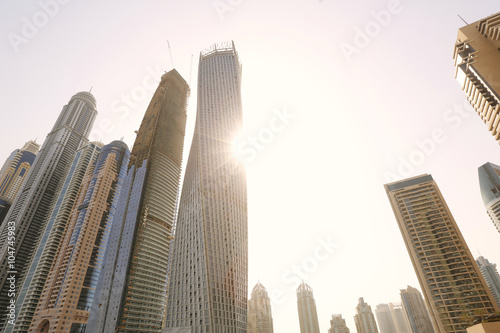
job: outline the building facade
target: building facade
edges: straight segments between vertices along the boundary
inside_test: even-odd
[[[375,319],[372,311],[370,306],[366,303],[363,298],[358,298],[358,304],[356,307],[356,313],[354,317],[354,321],[356,326],[357,333],[379,333]]]
[[[32,321],[29,332],[61,332],[84,333],[97,282],[102,266],[103,257],[105,252],[113,218],[116,210],[118,198],[125,175],[130,153],[126,145],[119,140],[104,146],[97,160],[87,172],[78,193],[78,198],[70,215],[63,241],[48,276]]]
[[[390,312],[393,319],[396,330],[397,333],[412,333],[408,323],[406,315],[403,306],[399,303],[389,303]],[[432,333],[432,331],[429,332]]]
[[[482,275],[484,278],[489,288],[498,307],[500,307],[500,277],[497,270],[496,265],[491,263],[486,259],[482,255],[476,259],[476,263],[477,263]]]
[[[488,214],[494,225],[500,233],[500,166],[488,162],[481,166],[478,170],[480,188],[483,201]]]
[[[247,333],[273,333],[273,322],[271,308],[271,302],[266,289],[259,281],[256,286],[252,289],[251,297],[248,303],[248,312]]]
[[[382,333],[397,333],[394,321],[391,312],[390,308],[388,304],[380,304],[376,306],[375,313],[376,319],[378,324],[379,332]]]
[[[185,81],[175,69],[163,75],[143,118],[131,153],[126,176],[121,193],[108,242],[104,268],[101,272],[87,326],[88,332],[160,332],[164,314],[167,286],[168,255],[170,247],[179,188],[186,119],[186,111],[189,88]]]
[[[0,198],[4,200],[12,203],[36,158],[40,145],[33,141],[29,141],[20,149],[13,151],[0,170]]]
[[[488,129],[498,142],[500,139],[500,54],[498,50],[500,46],[499,27],[500,29],[500,12],[491,16],[463,27],[458,30],[458,34],[454,49],[455,77],[466,95],[468,100],[481,118],[487,124]]]
[[[320,333],[319,324],[316,305],[313,294],[312,288],[303,281],[299,286],[297,290],[297,299],[300,328],[300,333]]]
[[[95,98],[89,92],[80,92],[73,96],[63,108],[55,124],[45,140],[29,173],[4,220],[0,232],[0,296],[0,330],[4,330],[7,318],[6,311],[10,301],[8,290],[14,277],[16,289],[20,289],[34,253],[45,228],[74,156],[77,150],[88,143],[88,136],[97,113]],[[9,242],[4,241],[9,237]]]
[[[461,233],[437,185],[430,175],[422,175],[384,185],[418,279],[424,294],[426,302],[431,314],[434,325],[440,333],[464,333],[466,324],[464,317],[479,311],[490,313],[498,310],[493,298]]]
[[[429,332],[435,332],[431,319],[424,300],[419,290],[413,287],[409,286],[405,289],[400,290],[401,299],[403,308],[407,317],[412,333]]]
[[[216,45],[200,54],[198,73],[198,98],[195,130],[187,164],[179,206],[172,256],[165,326],[165,332],[178,332],[182,331],[218,333],[222,332],[245,333],[247,328],[248,268],[248,243],[246,176],[242,163],[235,158],[232,143],[242,124],[241,83],[241,66],[233,43]]]
[[[332,318],[330,321],[330,328],[328,329],[328,333],[350,333],[349,329],[346,325],[345,319],[343,319],[341,314],[334,314],[333,316],[332,314]]]
[[[17,320],[15,326],[9,325],[5,332],[7,333],[14,332],[19,333],[28,331],[49,273],[61,244],[69,222],[71,212],[76,202],[81,185],[85,175],[92,166],[101,152],[102,144],[93,142],[78,150],[70,168],[46,226],[32,260],[17,299],[18,309],[16,313]]]

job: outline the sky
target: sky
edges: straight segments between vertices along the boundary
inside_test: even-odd
[[[481,254],[494,263],[500,263],[500,237],[485,211],[479,189],[477,168],[488,161],[500,165],[500,148],[469,104],[454,77],[453,50],[458,28],[466,24],[457,15],[470,23],[500,11],[496,0],[393,0],[349,1],[327,0],[257,0],[115,1],[45,0],[26,2],[11,1],[0,2],[0,70],[1,130],[0,161],[31,138],[42,144],[63,107],[76,92],[93,90],[99,112],[90,138],[106,143],[122,138],[131,147],[145,111],[162,73],[175,67],[191,86],[184,155],[186,162],[195,123],[197,66],[200,52],[215,43],[233,40],[243,66],[242,85],[244,128],[235,145],[235,155],[244,160],[247,168],[249,221],[249,292],[259,280],[271,294],[275,332],[299,332],[295,288],[302,279],[314,289],[321,333],[326,333],[332,314],[342,314],[352,332],[356,332],[353,319],[359,296],[375,309],[377,304],[400,301],[399,291],[409,285],[421,290],[382,184],[428,172],[436,180],[475,258]]]

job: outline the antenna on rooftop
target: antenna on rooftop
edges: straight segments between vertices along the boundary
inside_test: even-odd
[[[467,26],[468,24],[459,14],[458,16]]]
[[[91,92],[93,87],[91,87],[89,91],[90,94]]]
[[[174,68],[173,59],[170,46],[169,43],[168,39],[167,42],[167,43],[169,51],[171,61],[172,67],[173,68]]]

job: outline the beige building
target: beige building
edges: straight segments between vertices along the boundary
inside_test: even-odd
[[[474,325],[468,328],[467,329],[467,333],[496,333],[500,332],[500,322],[489,322],[487,323],[482,323]]]
[[[455,62],[455,77],[461,86],[462,90],[466,93],[468,100],[488,127],[495,139],[500,141],[500,54],[499,50],[500,46],[500,12],[491,16],[463,27],[459,29],[453,57]]]
[[[89,168],[84,178],[77,197],[78,198],[69,216],[68,226],[64,235],[64,239],[57,253],[55,263],[50,270],[28,332],[85,332],[90,308],[92,304],[99,275],[103,265],[103,259],[112,223],[129,157],[129,151],[126,145],[120,141],[115,141],[103,147],[95,164]]]
[[[251,294],[251,298],[248,303],[247,332],[248,333],[273,333],[273,322],[271,308],[271,303],[266,289],[259,281],[253,289]]]
[[[407,289],[400,290],[401,299],[403,308],[409,325],[412,333],[425,332],[434,333],[435,331],[433,327],[431,319],[423,298],[420,292],[415,288],[408,286]]]
[[[300,333],[320,333],[317,311],[312,288],[303,281],[299,286],[297,290],[297,295],[298,309],[300,328]]]
[[[422,175],[384,185],[422,290],[435,327],[439,333],[464,333],[466,325],[466,316],[471,316],[478,312],[491,313],[498,310],[493,298],[465,241],[437,185],[431,175]]]
[[[366,303],[362,297],[358,299],[358,304],[356,307],[356,315],[354,316],[354,320],[356,327],[357,333],[379,333],[375,319],[372,311],[370,306]]]
[[[350,333],[349,329],[346,325],[345,319],[343,319],[341,314],[334,314],[333,316],[332,314],[332,318],[330,321],[330,328],[328,329],[328,333]]]

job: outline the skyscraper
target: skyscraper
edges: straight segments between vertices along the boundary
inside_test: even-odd
[[[95,98],[88,92],[80,92],[73,96],[63,108],[55,124],[46,139],[24,183],[5,218],[0,231],[0,241],[6,239],[9,232],[14,232],[15,236],[9,235],[9,242],[2,241],[0,252],[0,330],[3,330],[7,318],[6,311],[11,299],[8,291],[14,279],[16,288],[19,289],[22,285],[24,278],[41,235],[45,228],[49,217],[77,149],[86,144],[91,127],[97,114]]]
[[[317,311],[312,288],[304,282],[301,283],[297,289],[297,299],[300,328],[300,333],[320,333]]]
[[[480,167],[478,169],[480,189],[484,205],[490,218],[498,231],[500,232],[500,166],[488,162]]]
[[[482,255],[476,259],[477,263],[482,275],[484,278],[489,288],[498,307],[500,307],[500,277],[496,268],[496,264],[492,264],[486,259]]]
[[[428,312],[423,298],[420,292],[415,288],[408,286],[407,289],[400,290],[401,299],[403,308],[405,311],[412,333],[429,332],[433,333],[434,329]]]
[[[354,316],[354,320],[356,327],[358,333],[378,333],[377,325],[372,311],[370,306],[366,303],[362,297],[358,299],[358,304],[356,307],[356,315]]]
[[[401,304],[402,303],[389,303],[389,306],[392,318],[393,319],[396,330],[397,333],[411,333],[411,330],[409,326],[405,312]],[[432,331],[429,332],[432,333]]]
[[[495,139],[500,141],[500,54],[498,50],[500,47],[499,30],[500,26],[500,12],[486,18],[463,27],[458,30],[458,35],[454,50],[455,76],[462,89],[466,94],[468,100],[488,127]]]
[[[379,331],[381,333],[397,333],[395,325],[392,316],[389,305],[387,304],[379,304],[378,306],[377,304],[375,311],[375,315],[377,320]]]
[[[139,129],[132,151],[108,243],[104,266],[99,279],[87,327],[88,332],[161,332],[167,288],[167,277],[168,259],[179,187],[186,120],[186,111],[189,86],[176,70],[172,70],[162,76],[161,81],[147,109]]]
[[[273,322],[271,310],[271,303],[267,291],[263,285],[259,281],[253,289],[251,294],[251,298],[248,303],[248,316],[247,333],[273,333]]]
[[[333,316],[332,314],[332,318],[330,321],[330,328],[328,329],[328,333],[350,333],[349,329],[346,325],[345,319],[343,319],[341,314],[334,314]]]
[[[464,332],[466,323],[463,316],[472,315],[477,311],[492,313],[498,309],[488,288],[446,203],[437,185],[430,175],[422,175],[384,185],[413,265],[428,306],[431,312],[434,324],[440,333]]]
[[[19,190],[35,159],[40,145],[33,141],[28,141],[21,149],[17,149],[11,153],[11,154],[0,170],[0,198],[10,202],[12,202]]]
[[[39,300],[50,270],[53,264],[67,228],[71,212],[78,196],[82,182],[87,171],[93,165],[101,151],[102,144],[94,142],[88,144],[77,151],[58,197],[37,248],[36,249],[17,299],[17,318],[15,326],[7,325],[6,333],[14,332],[19,333],[28,331]]]
[[[165,332],[177,332],[184,329],[190,332],[222,332],[245,333],[247,328],[248,264],[248,243],[246,177],[242,163],[235,158],[232,147],[232,142],[242,126],[241,81],[241,66],[233,42],[215,46],[200,54],[198,73],[198,97],[196,125],[185,174],[180,202],[173,247],[165,327]]]
[[[3,220],[7,213],[30,169],[33,164],[40,145],[33,141],[29,141],[20,149],[15,149],[7,159],[0,171],[0,225],[2,224]],[[2,244],[1,239],[0,244]]]
[[[31,324],[29,332],[47,331],[81,333],[85,332],[87,321],[102,263],[121,187],[126,174],[126,170],[129,158],[129,152],[127,147],[122,141],[115,141],[104,146],[96,162],[87,172],[80,188],[78,198],[70,215],[68,224],[61,247],[57,252],[57,258],[49,273]],[[59,316],[63,312],[65,316]]]

